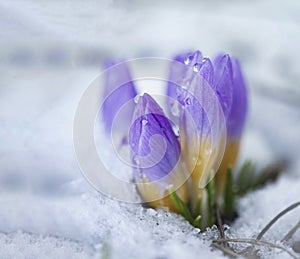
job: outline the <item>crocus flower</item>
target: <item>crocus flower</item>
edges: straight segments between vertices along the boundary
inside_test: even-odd
[[[211,61],[207,58],[202,59],[201,53],[197,51],[194,53],[188,53],[181,63],[185,64],[186,68],[180,65],[181,70],[176,68],[175,64],[171,66],[170,81],[175,83],[168,84],[168,95],[175,93],[170,88],[176,88],[176,95],[177,101],[181,104],[180,117],[179,121],[181,130],[180,134],[182,141],[182,147],[184,156],[189,172],[192,172],[191,176],[193,185],[192,199],[195,205],[197,200],[203,196],[203,188],[209,180],[211,171],[217,169],[225,147],[226,132],[225,123],[222,106],[219,101],[224,91],[221,79],[217,86],[219,90],[218,93],[213,86],[214,79],[214,68]],[[223,77],[222,69],[220,67],[219,78]],[[174,73],[175,68],[177,73]],[[175,98],[171,95],[170,97]]]
[[[212,88],[215,92],[221,105],[226,122],[226,136],[227,140],[225,152],[220,167],[216,176],[217,190],[219,194],[222,193],[225,184],[228,166],[229,168],[235,165],[238,153],[240,140],[245,121],[247,106],[247,96],[246,89],[240,67],[238,61],[229,57],[229,55],[221,55],[217,56],[213,63],[207,58],[202,60],[202,55],[198,52],[182,54],[175,56],[174,60],[185,64],[190,67],[201,76]],[[200,148],[198,162],[208,161],[208,158],[203,155],[211,148],[207,138],[209,134],[209,124],[205,112],[196,102],[190,101],[188,105],[181,100],[186,100],[186,91],[179,87],[175,87],[173,83],[169,83],[167,92],[171,98],[175,98],[187,109],[181,113],[189,111],[198,127],[198,131],[201,135]],[[186,76],[190,79],[194,76],[179,70],[174,72],[171,68],[170,75],[171,82],[174,77],[182,78],[179,80],[174,79],[180,84],[186,84]],[[200,144],[195,144],[195,136],[190,135],[188,129],[189,126],[184,125],[185,132],[181,132],[183,136],[190,140],[184,149]],[[195,166],[192,176],[194,182],[199,181],[199,177],[207,174],[202,166]],[[192,91],[193,95],[197,95],[198,92],[201,92],[201,83],[195,84],[188,84],[187,89]],[[211,169],[211,162],[207,162],[209,165],[205,167]],[[201,96],[206,96],[202,92]],[[189,100],[194,98],[188,97]],[[188,157],[192,156],[191,152]],[[181,98],[183,94],[185,98]]]
[[[147,94],[140,96],[134,108],[132,102],[122,120],[118,121],[120,129],[129,130],[125,127],[131,121],[129,132],[129,140],[131,156],[133,163],[133,175],[139,192],[144,201],[153,207],[167,207],[176,212],[175,205],[169,194],[170,185],[174,186],[177,194],[184,203],[192,204],[192,210],[196,209],[199,199],[205,200],[205,186],[217,170],[217,187],[220,194],[225,183],[227,168],[234,165],[237,157],[240,140],[244,126],[247,107],[247,94],[239,63],[227,55],[220,55],[213,62],[208,58],[203,58],[201,51],[182,53],[176,56],[170,66],[167,90],[168,100],[166,109],[167,115],[153,98]],[[109,132],[113,124],[113,119],[122,107],[136,96],[136,92],[132,82],[129,71],[125,64],[118,64],[107,74],[106,85],[109,94],[103,105],[103,114],[105,121],[106,128]],[[179,137],[174,133],[173,126],[168,117],[180,127]],[[202,215],[206,226],[205,215],[207,208],[202,203]]]
[[[232,103],[228,115],[226,122],[227,130],[227,143],[223,159],[217,174],[216,175],[216,184],[218,195],[220,196],[224,190],[225,185],[227,176],[227,171],[229,167],[233,167],[236,163],[237,158],[239,150],[241,136],[244,128],[246,118],[247,108],[247,92],[244,80],[238,60],[234,59],[232,61]],[[220,60],[220,57],[216,58]],[[230,86],[230,83],[227,84]]]
[[[129,69],[125,63],[115,61],[111,60],[105,61],[104,68],[106,69],[104,86],[105,86],[104,96],[106,97],[103,104],[102,109],[102,114],[106,132],[110,134],[114,123],[115,123],[114,128],[117,129],[118,133],[123,136],[127,133],[130,126],[130,119],[133,113],[134,108],[134,104],[133,100],[137,93],[133,83],[131,77]],[[114,120],[118,112],[122,114],[114,122]]]
[[[233,96],[233,88],[232,63],[230,58],[229,55],[225,54],[226,55],[221,55],[216,58],[213,63],[214,69],[214,77],[212,86],[214,89],[219,99],[220,103],[222,107],[225,118],[228,118],[228,115],[231,109],[232,102]]]
[[[165,116],[162,110],[152,97],[147,94],[143,94],[139,99],[134,112],[132,125],[129,134],[129,139],[133,160],[135,164],[134,178],[143,199],[153,207],[167,207],[174,211],[177,211],[169,194],[169,189],[170,185],[174,185],[177,190],[178,187],[177,193],[183,201],[187,201],[187,185],[184,184],[185,180],[184,169],[180,161],[181,153],[180,145],[176,135],[174,134],[171,123]]]

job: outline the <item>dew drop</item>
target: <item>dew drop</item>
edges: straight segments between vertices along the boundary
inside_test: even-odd
[[[187,89],[187,85],[189,84],[185,83],[183,85],[182,83],[182,88],[185,89]]]
[[[142,125],[144,125],[148,124],[148,120],[146,119],[142,119]]]
[[[191,104],[191,98],[188,97],[185,101],[186,104],[189,105]]]
[[[191,56],[189,56],[184,60],[184,64],[188,65],[189,63],[190,65],[191,60]]]
[[[178,138],[180,134],[180,129],[179,128],[176,124],[172,124],[172,128],[174,133]]]
[[[193,67],[194,72],[199,72],[200,68],[200,64],[199,63],[195,63]]]
[[[134,98],[134,102],[137,104],[140,98],[140,95],[136,95]]]
[[[178,117],[180,115],[179,104],[176,102],[175,102],[171,104],[171,112],[174,116]]]

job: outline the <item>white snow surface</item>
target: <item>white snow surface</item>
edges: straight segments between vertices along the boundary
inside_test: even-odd
[[[82,93],[101,69],[101,62],[108,57],[124,58],[150,56],[169,57],[177,51],[188,49],[201,49],[206,57],[224,51],[236,56],[241,60],[249,89],[250,103],[248,118],[240,156],[240,164],[246,159],[252,159],[261,167],[278,159],[286,159],[290,165],[278,181],[247,195],[238,201],[238,218],[225,233],[229,237],[253,238],[279,212],[300,199],[300,73],[298,61],[300,57],[300,4],[299,0],[231,1],[200,1],[182,2],[168,1],[158,4],[135,1],[92,1],[85,3],[78,1],[0,1],[0,155],[0,258],[224,258],[223,253],[210,247],[212,238],[218,237],[218,231],[214,227],[203,232],[189,225],[182,217],[172,213],[114,201],[95,191],[82,176],[75,157],[72,139],[72,128],[75,111]],[[296,255],[290,247],[300,239],[299,230],[287,244],[278,242],[299,221],[300,207],[279,220],[262,239],[283,245]],[[262,249],[258,254],[263,258],[291,258],[288,254],[278,249]]]

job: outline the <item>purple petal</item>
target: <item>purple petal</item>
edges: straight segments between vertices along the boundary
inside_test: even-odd
[[[110,60],[105,62],[104,66],[107,70],[105,76],[105,89],[104,93],[105,99],[102,108],[102,113],[104,121],[106,132],[110,133],[112,127],[113,121],[117,113],[121,110],[123,115],[118,118],[123,118],[123,121],[118,121],[118,125],[124,125],[122,129],[128,129],[130,125],[130,119],[132,116],[134,108],[134,103],[132,102],[125,106],[123,110],[121,108],[125,104],[129,101],[133,99],[137,94],[133,83],[131,79],[130,71],[125,63],[120,63]],[[128,125],[128,127],[125,126]]]
[[[200,76],[196,76],[189,86],[189,91],[186,89],[182,89],[181,94],[177,98],[184,107],[180,122],[181,136],[183,139],[182,148],[185,161],[190,172],[194,172],[197,176],[196,185],[200,184],[202,189],[209,179],[208,174],[211,170],[216,171],[222,158],[225,147],[226,139],[226,121],[224,117],[223,111],[218,98],[213,88]],[[196,166],[197,160],[201,161],[200,165]]]
[[[204,135],[208,134],[210,130],[208,119],[202,106],[200,106],[208,102],[203,97],[203,85],[206,84],[212,85],[214,78],[214,69],[211,61],[207,58],[202,59],[202,55],[200,51],[197,51],[192,53],[180,54],[174,57],[174,61],[179,61],[182,65],[181,65],[176,62],[171,63],[170,70],[170,74],[168,86],[167,95],[177,100],[185,108],[185,112],[189,113],[189,115],[182,116],[183,111],[181,111],[181,123],[186,120],[186,116],[191,116],[198,131]],[[204,80],[195,78],[198,73]],[[170,106],[175,105],[171,101]],[[186,89],[179,86],[186,86]]]
[[[202,58],[202,53],[198,50],[193,53],[188,55],[187,56],[184,61],[185,64],[192,67],[195,67],[195,70],[198,70],[197,69],[197,67],[200,68],[202,60],[203,56]],[[195,71],[196,72],[198,71]]]
[[[178,75],[178,74],[182,72],[180,69],[178,72],[178,66],[172,66],[172,64],[171,63],[169,74],[169,79],[167,89],[167,96],[168,96],[174,99],[177,99],[177,94],[176,94],[178,86],[171,82],[177,81],[173,79],[176,79]],[[187,62],[191,63],[190,60],[194,59],[194,57],[193,52],[187,51],[189,52],[185,52],[175,55],[172,60],[179,62],[183,64],[187,63]],[[202,53],[198,53],[197,57],[198,56]]]
[[[247,92],[244,80],[239,62],[235,59],[232,60],[233,74],[233,97],[231,110],[228,117],[227,122],[227,129],[229,138],[238,138],[240,137],[245,124],[247,109],[247,102],[248,104],[247,96]]]
[[[209,58],[204,58],[201,65],[199,72],[200,75],[205,79],[208,84],[212,86],[213,85],[214,75],[214,69],[212,63]]]
[[[171,124],[168,119],[164,115],[162,110],[152,97],[145,93],[138,101],[134,114],[134,120],[129,133],[129,139],[133,160],[136,164],[139,170],[135,170],[135,179],[145,176],[152,181],[156,181],[169,174],[173,170],[177,163],[180,156],[180,146],[177,138],[173,131]]]
[[[169,73],[169,79],[167,87],[167,95],[172,99],[168,101],[168,114],[172,120],[178,123],[180,113],[182,113],[181,108],[182,108],[180,104],[178,104],[178,94],[181,94],[181,90],[182,90],[181,86],[186,86],[190,84],[194,77],[199,71],[202,65],[202,54],[199,50],[194,52],[189,52],[181,53],[177,55],[172,59],[175,61],[170,64]],[[201,71],[204,72],[205,68]]]
[[[197,130],[197,131],[203,135],[208,135],[210,130],[209,122],[204,109],[202,108],[203,103],[204,102],[200,103],[201,100],[198,99],[192,91],[189,91],[185,89],[181,89],[178,93],[178,97],[177,97],[179,102],[184,108],[181,118],[181,124],[186,124],[187,115],[191,117],[193,121],[194,126]],[[187,130],[187,131],[192,130],[190,126]],[[200,90],[200,85],[199,88]]]
[[[229,55],[225,54],[227,55],[221,55],[217,57],[214,61],[214,84],[213,86],[218,96],[222,106],[225,117],[227,118],[231,108],[232,102],[233,80],[232,64]]]
[[[180,53],[173,57],[173,60],[177,61],[181,63],[184,63],[187,57],[192,56],[193,54],[193,52],[191,51],[185,51],[181,53]]]

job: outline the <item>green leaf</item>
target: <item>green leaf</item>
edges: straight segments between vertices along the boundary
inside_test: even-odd
[[[206,187],[208,196],[208,200],[209,218],[209,223],[211,227],[215,222],[215,184],[214,177],[208,184]]]
[[[249,160],[246,160],[239,172],[236,183],[237,189],[237,193],[240,197],[241,196],[245,194],[251,190],[254,182],[254,178],[256,169],[255,165]]]
[[[252,189],[256,189],[261,186],[269,182],[275,181],[285,168],[286,170],[286,162],[282,161],[277,161],[263,168],[257,175],[257,176],[252,185]]]
[[[200,214],[194,219],[193,223],[193,227],[194,226],[199,228],[200,227],[201,215]]]
[[[174,189],[173,185],[170,185],[169,189],[170,195],[179,214],[180,214],[187,220],[192,224],[193,224],[194,220],[190,211],[186,204],[181,200]]]
[[[276,161],[273,163],[265,167],[261,170],[258,173],[256,167],[250,160],[247,160],[243,165],[239,172],[236,182],[236,189],[237,187],[236,193],[238,196],[242,196],[249,192],[254,190],[260,187],[269,182],[274,181],[277,179],[280,174],[286,167],[287,166],[285,161]]]
[[[229,215],[233,214],[235,211],[235,193],[233,180],[232,169],[230,168],[228,168],[226,184],[225,188],[224,201],[224,212]]]
[[[201,211],[202,207],[202,197],[199,197],[197,200],[194,212],[194,216],[202,213],[202,209]]]

